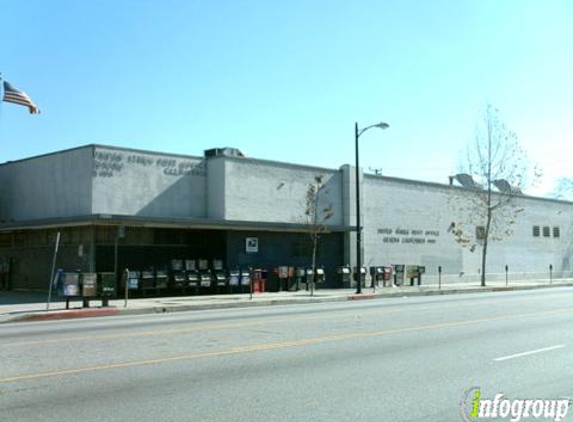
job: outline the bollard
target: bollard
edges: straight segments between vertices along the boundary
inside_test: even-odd
[[[128,304],[128,298],[129,278],[129,270],[127,267],[124,272],[125,274],[125,283],[124,302],[124,307],[127,308]],[[103,299],[102,302],[102,306],[104,306],[103,303]],[[104,305],[107,306],[107,305],[108,304]]]
[[[550,284],[552,284],[552,277],[553,265],[551,264],[549,265],[550,277]]]
[[[441,291],[441,280],[442,270],[442,266],[438,266],[439,284],[439,288]]]
[[[508,285],[508,265],[505,265],[506,281],[506,288]]]

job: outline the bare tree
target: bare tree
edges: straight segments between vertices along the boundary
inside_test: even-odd
[[[516,201],[526,186],[530,186],[540,175],[537,169],[532,169],[525,152],[519,144],[516,134],[507,128],[500,119],[498,110],[487,104],[477,128],[474,142],[468,145],[465,158],[460,166],[460,174],[455,176],[465,189],[453,191],[450,197],[450,203],[456,207],[457,214],[461,216],[462,221],[452,222],[449,229],[459,244],[473,252],[481,244],[481,285],[486,286],[486,266],[489,243],[511,235],[513,231],[512,227],[517,217],[523,210]],[[529,176],[533,172],[533,179]]]
[[[323,234],[328,232],[326,222],[333,216],[332,205],[325,203],[323,196],[327,193],[325,186],[323,175],[317,175],[309,185],[306,193],[305,208],[305,216],[312,245],[312,256],[311,265],[313,272],[313,277],[310,286],[310,291],[311,297],[314,293],[314,289],[316,281],[316,259],[319,242]]]
[[[557,179],[556,186],[554,190],[550,195],[552,197],[556,199],[565,200],[573,200],[573,179],[564,177]]]

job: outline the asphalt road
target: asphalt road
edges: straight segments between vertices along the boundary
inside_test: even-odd
[[[259,422],[282,421],[425,421],[461,421],[460,404],[466,390],[480,386],[483,398],[503,392],[507,398],[573,398],[573,288],[557,288],[532,291],[457,295],[442,297],[403,298],[324,304],[197,312],[133,317],[107,317],[85,320],[3,324],[0,328],[0,421],[25,421],[240,421]],[[573,408],[565,420],[573,420]]]

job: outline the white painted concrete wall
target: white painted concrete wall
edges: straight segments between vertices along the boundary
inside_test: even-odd
[[[324,175],[325,189],[322,197],[322,204],[332,206],[333,217],[326,222],[327,225],[338,225],[343,224],[342,191],[342,183],[341,172],[332,170],[257,160],[253,160],[237,158],[227,158],[225,168],[225,218],[231,220],[275,222],[286,223],[305,223],[305,200],[308,187],[318,175]]]
[[[326,185],[323,205],[331,205],[335,215],[326,224],[354,226],[356,221],[354,168],[347,165],[335,170],[238,157],[193,157],[100,146],[83,147],[0,165],[0,219],[5,222],[99,214],[110,214],[149,217],[178,217],[205,218],[272,223],[304,223],[305,198],[309,183],[318,175],[323,175]],[[464,214],[452,199],[452,193],[463,196],[463,189],[446,185],[367,175],[362,178],[362,208],[364,265],[403,264],[425,265],[430,278],[440,265],[452,281],[478,279],[480,264],[480,245],[472,252],[460,247],[449,230],[451,223],[463,221]],[[553,265],[555,276],[573,275],[573,203],[536,198],[524,197],[518,201],[523,211],[518,217],[511,236],[490,244],[488,259],[488,273],[496,273],[503,277],[505,264],[509,266],[511,273],[526,277],[547,276],[549,264]],[[347,232],[344,236],[343,263],[355,264],[355,235]],[[533,237],[533,225],[550,227],[550,237]],[[560,237],[553,237],[554,226],[559,228]]]
[[[184,217],[205,218],[207,211],[206,191],[207,177],[207,168],[203,158],[120,149],[95,146],[92,176],[93,190],[93,214],[111,214],[147,217]]]
[[[91,199],[92,147],[82,147],[74,149],[7,163],[0,165],[0,220],[5,222],[87,215],[91,213]]]
[[[458,277],[458,281],[477,280],[481,267],[481,245],[480,241],[473,252],[460,246],[449,229],[452,222],[463,223],[467,215],[461,211],[464,194],[463,190],[457,187],[373,176],[365,176],[363,190],[365,265],[402,264],[425,265],[430,274],[437,274],[437,267],[441,265],[444,274]],[[553,265],[555,274],[570,276],[573,270],[571,256],[573,252],[573,204],[564,202],[527,197],[522,197],[515,204],[524,211],[517,215],[511,234],[498,241],[490,241],[488,249],[487,274],[498,274],[498,278],[505,278],[505,265],[509,266],[510,274],[528,278],[548,277],[549,265]],[[551,237],[533,237],[533,225],[550,227]],[[553,227],[559,227],[560,237],[553,237]],[[475,227],[470,227],[471,231],[475,233]]]

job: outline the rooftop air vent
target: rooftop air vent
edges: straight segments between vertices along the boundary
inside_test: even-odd
[[[239,149],[233,148],[226,147],[222,148],[215,148],[209,149],[204,151],[204,156],[207,157],[223,156],[230,157],[245,157],[245,156]]]

